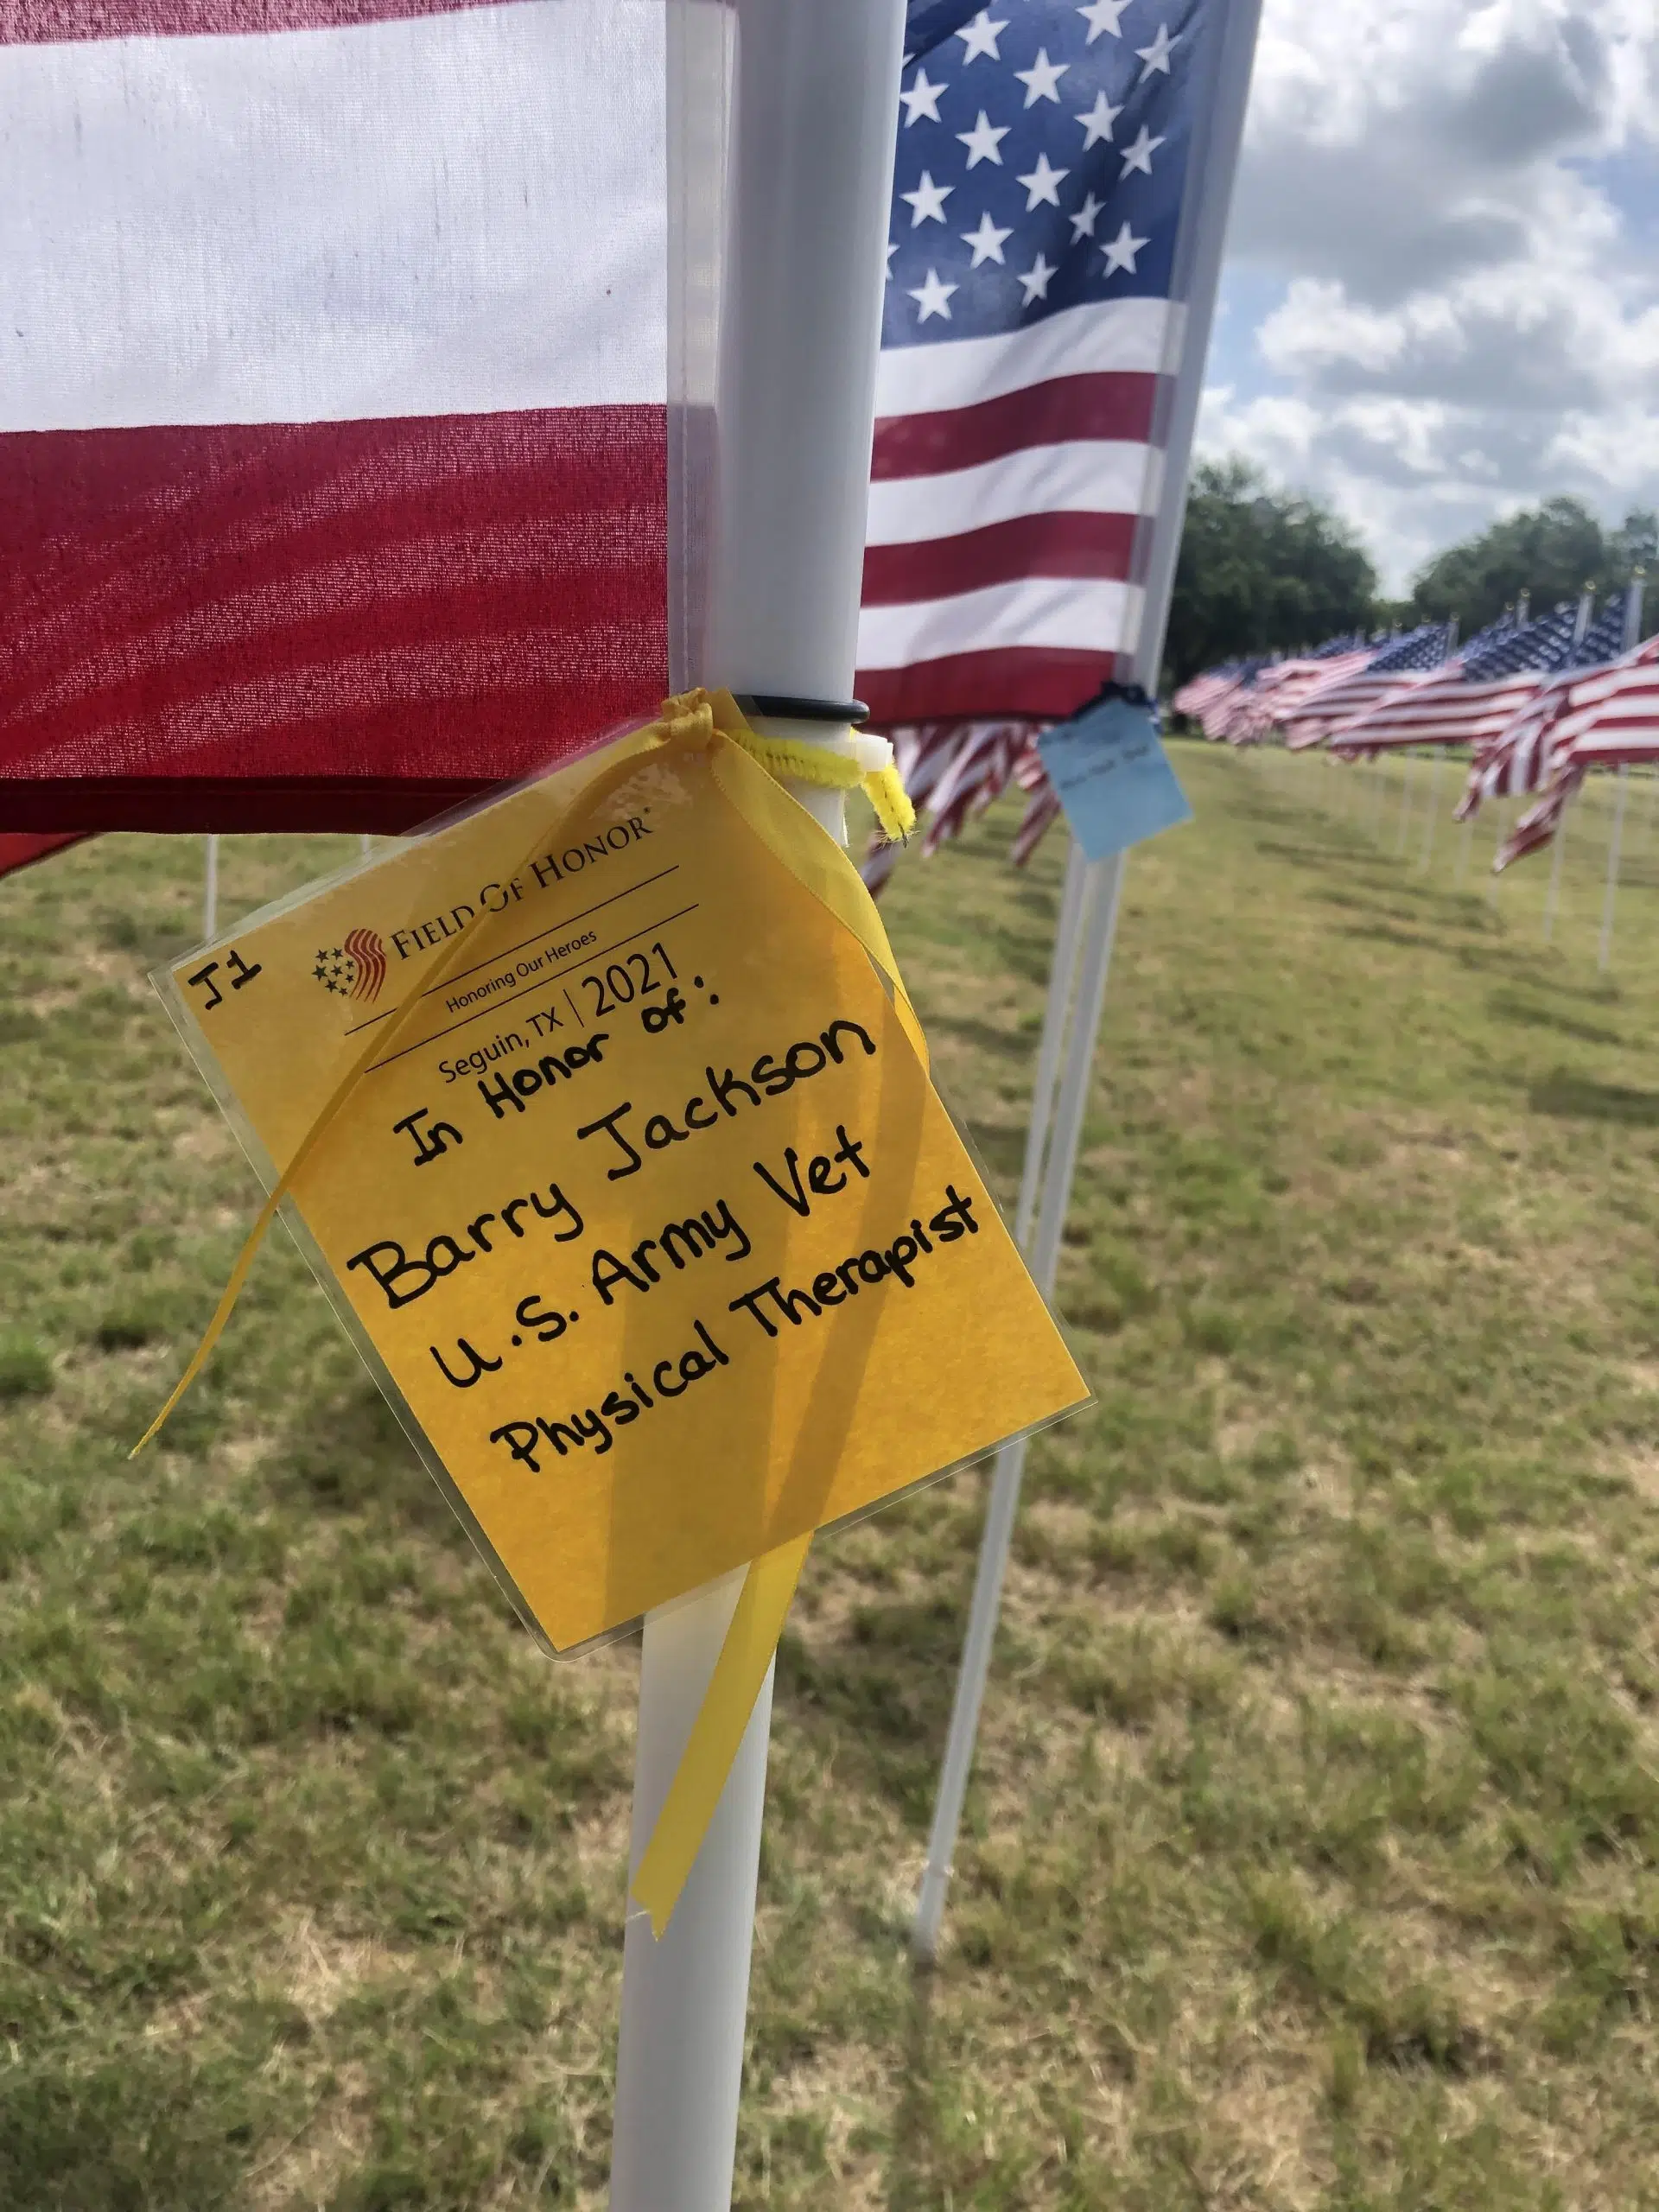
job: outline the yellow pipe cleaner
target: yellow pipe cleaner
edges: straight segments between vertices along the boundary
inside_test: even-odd
[[[854,732],[851,741],[856,751],[849,753],[831,745],[762,735],[735,715],[720,723],[722,731],[777,779],[798,780],[821,788],[848,790],[861,787],[871,804],[883,834],[889,842],[906,841],[916,826],[915,810],[886,740]]]

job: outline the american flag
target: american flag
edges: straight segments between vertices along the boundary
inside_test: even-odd
[[[1086,702],[1134,646],[1141,611],[1136,559],[1161,492],[1156,416],[1160,385],[1178,367],[1184,317],[1170,296],[1203,43],[1220,29],[1223,0],[1009,0],[976,8],[957,0],[920,0],[912,8],[902,88],[857,682],[878,722],[1061,717]]]
[[[37,834],[0,834],[0,875],[5,875],[84,840],[82,833]]]
[[[1260,659],[1248,661],[1216,672],[1210,680],[1200,677],[1183,689],[1177,700],[1190,702],[1179,709],[1196,719],[1205,737],[1214,742],[1224,738],[1231,716],[1252,696],[1262,670],[1271,664]]]
[[[1294,751],[1320,743],[1338,724],[1370,709],[1385,696],[1416,686],[1443,665],[1451,650],[1455,632],[1451,623],[1432,623],[1420,626],[1388,643],[1371,654],[1362,669],[1346,676],[1339,674],[1310,691],[1285,721],[1287,747]]]
[[[1548,785],[1568,732],[1568,709],[1587,701],[1597,684],[1616,677],[1627,665],[1640,664],[1641,653],[1618,653],[1627,626],[1624,600],[1611,604],[1575,646],[1565,668],[1548,677],[1498,733],[1478,747],[1467,787],[1457,810],[1458,820],[1471,818],[1484,800],[1542,790]]]
[[[1235,689],[1242,677],[1242,664],[1226,663],[1204,671],[1186,682],[1174,693],[1171,702],[1174,712],[1185,718],[1200,721],[1206,709]]]
[[[1566,690],[1557,724],[1556,741],[1560,753],[1584,768],[1628,766],[1651,761],[1659,752],[1659,636],[1641,644],[1611,664],[1576,678]]]
[[[1520,724],[1513,740],[1477,768],[1459,812],[1465,817],[1474,812],[1481,799],[1518,791],[1541,789],[1542,796],[1521,818],[1494,865],[1500,868],[1549,842],[1558,829],[1567,805],[1591,769],[1650,765],[1659,760],[1659,637],[1586,674],[1559,680]]]
[[[1062,810],[1058,795],[1048,777],[1033,738],[1015,763],[1014,780],[1027,794],[1027,803],[1011,845],[1010,857],[1014,867],[1025,867]]]
[[[1489,745],[1499,740],[1552,676],[1565,669],[1599,664],[1618,652],[1623,641],[1624,616],[1622,595],[1580,633],[1580,610],[1567,604],[1535,622],[1502,626],[1470,642],[1445,676],[1398,696],[1385,697],[1369,711],[1348,721],[1329,738],[1332,751],[1348,755],[1422,745]]]
[[[1471,820],[1484,801],[1541,790],[1548,784],[1555,755],[1554,733],[1566,694],[1566,683],[1559,680],[1546,685],[1516,714],[1498,736],[1477,750],[1464,794],[1454,812],[1457,821]]]
[[[8,829],[398,827],[656,702],[667,675],[668,11],[645,0],[0,0],[0,816]]]
[[[974,725],[967,731],[929,798],[929,825],[923,846],[924,857],[931,856],[945,842],[956,837],[1003,791],[1033,737],[1032,726],[1020,721]]]
[[[1300,657],[1280,663],[1259,674],[1255,685],[1218,711],[1217,734],[1235,745],[1261,743],[1274,727],[1281,727],[1310,694],[1362,669],[1370,657],[1369,650],[1351,650],[1332,658]]]

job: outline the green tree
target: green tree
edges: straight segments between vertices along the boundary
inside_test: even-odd
[[[1166,655],[1166,679],[1178,686],[1202,669],[1234,657],[1315,645],[1345,629],[1365,627],[1372,620],[1377,582],[1371,563],[1351,533],[1329,510],[1302,496],[1270,488],[1255,468],[1237,459],[1199,463],[1194,471],[1174,588]]]
[[[1421,618],[1440,619],[1458,615],[1465,635],[1497,619],[1505,607],[1529,593],[1534,613],[1541,613],[1561,601],[1574,600],[1588,586],[1601,597],[1624,588],[1636,568],[1651,566],[1659,546],[1659,518],[1649,511],[1633,510],[1618,531],[1606,531],[1593,513],[1578,499],[1562,495],[1507,518],[1436,556],[1414,579],[1413,602]]]
[[[1613,559],[1625,577],[1641,569],[1652,581],[1659,566],[1659,514],[1651,510],[1635,509],[1630,512],[1618,531],[1609,540]]]

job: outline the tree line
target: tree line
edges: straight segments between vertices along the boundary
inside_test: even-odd
[[[1382,597],[1376,570],[1355,533],[1325,505],[1303,495],[1270,486],[1251,465],[1236,458],[1200,462],[1194,470],[1173,595],[1165,667],[1166,681],[1177,686],[1200,670],[1232,658],[1310,647],[1348,629],[1369,632],[1457,617],[1465,637],[1491,623],[1527,594],[1535,613],[1592,588],[1599,596],[1624,588],[1636,569],[1653,569],[1659,550],[1659,514],[1636,509],[1611,531],[1578,499],[1563,495],[1510,517],[1435,555],[1416,575],[1406,600]],[[1659,604],[1644,608],[1643,634],[1659,627]]]

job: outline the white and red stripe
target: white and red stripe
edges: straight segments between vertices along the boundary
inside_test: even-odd
[[[1478,753],[1457,815],[1460,820],[1473,815],[1484,800],[1547,790],[1559,768],[1573,760],[1581,767],[1625,765],[1651,760],[1659,750],[1659,639],[1655,638],[1603,667],[1554,677],[1501,737]]]
[[[1173,712],[1185,718],[1201,721],[1205,712],[1216,702],[1235,689],[1241,679],[1238,671],[1223,668],[1204,671],[1190,680],[1173,694],[1172,703]]]
[[[1362,667],[1371,656],[1370,648],[1324,661],[1304,658],[1289,659],[1260,671],[1254,686],[1238,694],[1220,713],[1218,734],[1234,745],[1261,743],[1274,728],[1283,728],[1306,698]]]
[[[1065,714],[1114,674],[1136,640],[1142,594],[1132,579],[1137,528],[1158,506],[1161,456],[1151,442],[1160,378],[1173,372],[1182,311],[1160,299],[1134,298],[1082,304],[1011,333],[882,351],[856,684],[880,723],[959,715],[982,721],[1004,706],[1029,716]]]
[[[666,675],[666,69],[661,0],[534,0],[435,8],[420,0],[0,0],[0,817],[9,827],[397,825],[654,702]]]
[[[1020,721],[1000,721],[973,726],[964,734],[929,799],[929,825],[923,846],[924,857],[931,856],[943,844],[958,836],[969,822],[985,811],[1005,789],[1031,736],[1031,724]]]
[[[1557,722],[1554,739],[1558,753],[1586,768],[1635,765],[1651,761],[1659,752],[1659,637],[1655,637],[1611,664],[1580,676],[1570,687]]]
[[[1015,764],[1014,780],[1027,794],[1027,804],[1011,844],[1010,859],[1014,867],[1024,867],[1033,856],[1046,833],[1063,812],[1058,791],[1049,778],[1033,736]]]
[[[1232,716],[1249,696],[1254,680],[1250,675],[1240,674],[1219,683],[1202,702],[1194,715],[1205,738],[1211,742],[1223,741]]]
[[[1459,821],[1471,819],[1484,801],[1541,790],[1548,780],[1555,757],[1555,729],[1572,683],[1571,677],[1558,677],[1547,683],[1500,733],[1478,747],[1464,795],[1454,812]]]
[[[1659,763],[1659,639],[1655,637],[1609,665],[1559,680],[1507,741],[1476,768],[1459,814],[1473,814],[1482,798],[1536,789],[1542,794],[1519,820],[1494,865],[1500,869],[1549,843],[1558,830],[1567,806],[1591,770]]]
[[[1384,696],[1366,711],[1347,718],[1327,735],[1331,751],[1344,757],[1418,746],[1443,745],[1487,746],[1499,740],[1550,680],[1535,670],[1486,683],[1469,683],[1455,677],[1439,677]]]
[[[1311,690],[1285,720],[1287,749],[1300,750],[1316,747],[1388,698],[1398,696],[1436,679],[1437,671],[1405,671],[1375,675],[1362,670],[1351,675],[1337,677]]]

